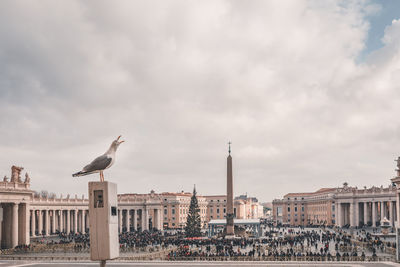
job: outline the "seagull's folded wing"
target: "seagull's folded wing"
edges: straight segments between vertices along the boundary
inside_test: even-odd
[[[90,172],[102,170],[106,169],[108,167],[112,160],[112,158],[107,156],[108,155],[102,155],[93,160],[90,164],[86,165],[83,169],[83,171],[88,172]]]

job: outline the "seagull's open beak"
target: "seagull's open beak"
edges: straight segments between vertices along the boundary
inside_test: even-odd
[[[120,137],[119,135],[117,139],[118,145],[126,141],[123,140],[121,141],[118,140],[121,138],[121,134]]]

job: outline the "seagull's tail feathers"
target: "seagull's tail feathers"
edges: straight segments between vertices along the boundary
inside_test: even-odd
[[[71,175],[74,177],[83,176],[91,174],[91,172],[80,171]]]

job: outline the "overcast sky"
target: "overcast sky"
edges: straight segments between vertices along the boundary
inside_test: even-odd
[[[118,193],[146,193],[153,189],[157,192],[191,191],[195,183],[199,194],[224,194],[226,190],[226,170],[227,142],[232,141],[235,194],[247,193],[266,202],[290,192],[313,191],[323,187],[338,187],[345,181],[354,186],[388,185],[395,172],[395,159],[400,153],[400,1],[217,1],[163,1],[13,1],[0,1],[0,174],[10,176],[11,165],[23,166],[30,175],[33,189],[73,195],[87,193],[87,181],[99,179],[98,174],[76,178],[70,176],[103,152],[120,133],[126,142],[120,146],[114,166],[105,172],[106,179],[118,183]]]

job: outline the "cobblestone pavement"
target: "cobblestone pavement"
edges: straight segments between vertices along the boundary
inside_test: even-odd
[[[383,267],[400,266],[400,264],[389,262],[379,262],[367,263],[363,262],[341,263],[316,263],[312,262],[308,263],[290,262],[286,262],[282,263],[278,262],[217,262],[128,262],[130,263],[122,262],[107,262],[107,266],[119,267],[132,266],[161,267],[167,267],[178,266],[182,267],[205,266],[231,267],[268,266],[278,267],[291,266],[313,266],[317,267],[319,266],[323,267],[327,266],[338,267],[364,267],[362,266],[371,267]],[[99,263],[95,262],[38,262],[10,261],[0,261],[0,267],[20,267],[24,266],[41,267],[49,267],[53,266],[57,267],[80,266],[99,266]]]

